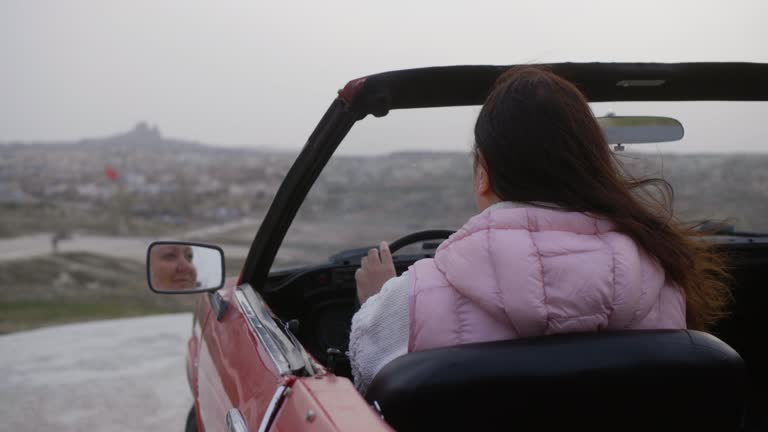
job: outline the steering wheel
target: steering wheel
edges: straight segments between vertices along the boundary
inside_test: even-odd
[[[409,234],[394,240],[389,246],[390,252],[393,253],[409,245],[427,240],[442,239],[446,239],[456,231],[449,230],[426,230]]]

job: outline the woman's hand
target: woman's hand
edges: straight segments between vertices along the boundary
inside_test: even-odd
[[[390,251],[386,242],[381,242],[380,247],[380,251],[375,248],[369,250],[368,255],[362,258],[361,263],[361,267],[356,271],[355,276],[359,301],[361,305],[370,297],[378,293],[386,281],[396,276],[395,269]]]

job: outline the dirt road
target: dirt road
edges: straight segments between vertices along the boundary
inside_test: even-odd
[[[0,336],[0,431],[75,431],[92,430],[115,432],[147,430],[182,431],[187,413],[193,402],[186,380],[184,364],[186,341],[191,329],[191,314],[174,314],[149,317],[103,321],[46,328]]]

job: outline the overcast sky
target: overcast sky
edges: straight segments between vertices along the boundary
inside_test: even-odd
[[[512,1],[390,0],[386,2],[361,1],[161,0],[0,0],[0,141],[71,140],[124,132],[141,120],[158,125],[165,135],[227,146],[300,147],[341,86],[352,78],[388,70],[436,65],[465,64],[502,64],[565,61],[735,61],[768,62],[768,0]],[[753,123],[763,123],[768,110],[752,106],[745,115]],[[741,151],[763,150],[754,139]],[[755,133],[741,130],[748,137]]]

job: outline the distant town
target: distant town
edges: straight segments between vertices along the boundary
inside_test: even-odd
[[[90,139],[65,143],[0,143],[0,203],[6,215],[0,235],[7,236],[40,230],[61,229],[82,229],[113,234],[137,234],[136,230],[154,224],[165,226],[231,221],[244,216],[264,211],[296,155],[271,152],[206,147],[198,143],[164,138],[157,127],[141,122],[128,132],[101,139]],[[70,222],[68,227],[44,215],[57,215]],[[31,221],[19,213],[42,217]],[[13,221],[9,212],[17,214],[22,220]],[[103,223],[96,221],[107,216]]]
[[[127,132],[108,137],[58,143],[0,143],[0,236],[7,237],[36,232],[75,231],[116,235],[144,235],[172,231],[176,227],[197,227],[263,216],[297,154],[256,149],[211,147],[201,143],[164,137],[157,126],[140,123]],[[300,212],[300,218],[322,221],[341,218],[345,220],[373,218],[389,224],[418,225],[422,222],[445,226],[458,226],[473,213],[470,160],[466,153],[396,153],[382,156],[334,158],[315,185]],[[730,219],[739,229],[767,231],[768,197],[768,155],[667,155],[626,153],[619,155],[633,174],[659,176],[668,179],[675,189],[675,210],[684,218],[693,220]]]

